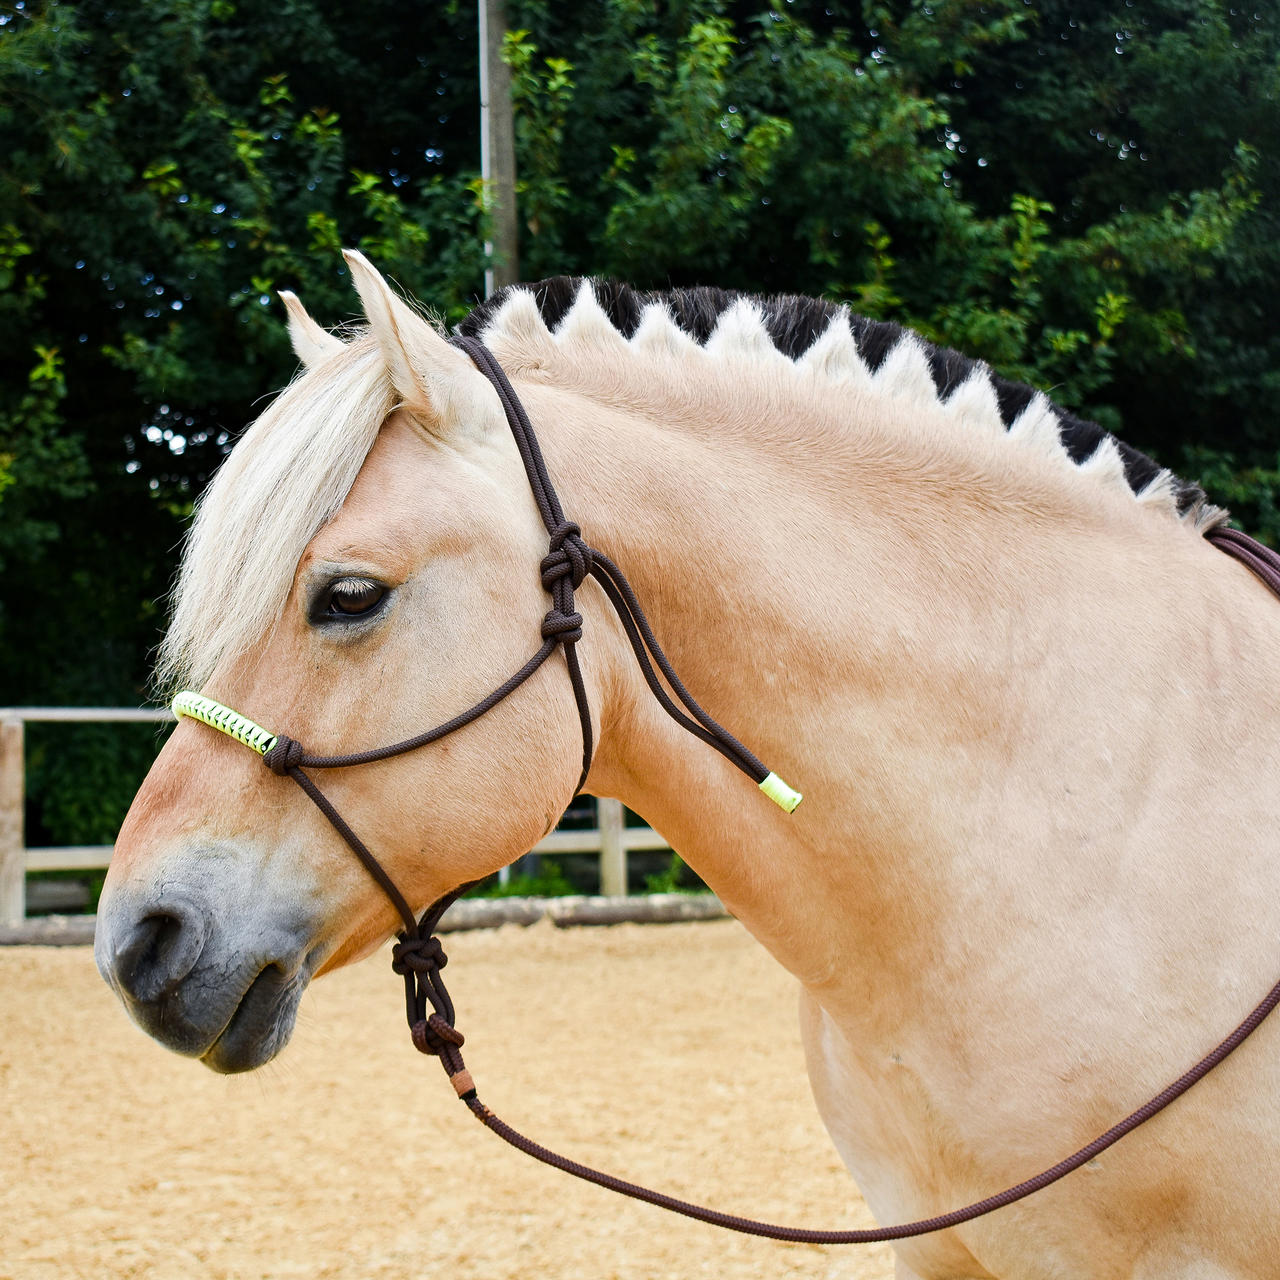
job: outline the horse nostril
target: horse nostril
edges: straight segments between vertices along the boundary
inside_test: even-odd
[[[166,904],[163,908],[151,911],[136,924],[116,953],[114,966],[116,979],[124,992],[140,1002],[152,1002],[176,989],[193,969],[203,949],[206,933],[203,915],[187,904]]]

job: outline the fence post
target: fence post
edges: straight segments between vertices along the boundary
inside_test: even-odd
[[[24,750],[24,726],[21,717],[5,716],[0,721],[0,925],[13,925],[22,923],[25,917]]]
[[[623,806],[619,800],[601,797],[597,802],[597,823],[600,835],[600,863],[601,893],[607,896],[624,896],[627,892],[627,862],[623,836],[625,822]]]

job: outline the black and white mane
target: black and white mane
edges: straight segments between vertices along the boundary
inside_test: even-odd
[[[625,339],[632,339],[648,306],[664,306],[676,325],[700,345],[708,341],[722,315],[744,298],[760,308],[768,335],[779,352],[793,361],[802,357],[837,317],[845,315],[861,356],[873,375],[909,331],[896,323],[873,320],[853,313],[839,303],[798,295],[757,296],[708,286],[648,292],[614,280],[561,276],[505,288],[475,308],[457,327],[462,335],[478,337],[498,318],[517,290],[531,295],[547,328],[554,331],[571,309],[584,284],[589,284],[604,314]],[[1112,440],[1122,460],[1125,479],[1136,496],[1166,476],[1178,517],[1191,516],[1196,527],[1202,530],[1227,518],[1208,502],[1202,488],[1169,472],[1145,454],[1106,432],[1102,427],[1054,405],[1062,446],[1077,466],[1093,456],[1102,442]],[[943,401],[977,371],[983,371],[993,387],[1004,427],[1008,430],[1039,393],[1033,387],[997,376],[983,363],[951,349],[939,347],[912,333],[926,354],[937,396]]]

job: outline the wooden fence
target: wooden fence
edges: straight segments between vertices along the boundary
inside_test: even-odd
[[[172,719],[168,709],[102,708],[0,708],[0,927],[21,924],[26,918],[26,873],[36,871],[104,869],[110,862],[112,845],[26,848],[24,825],[25,783],[24,725],[29,722],[88,723],[117,722],[162,722]],[[668,849],[665,838],[647,826],[626,827],[624,807],[617,800],[601,799],[597,802],[597,825],[594,829],[553,831],[531,851],[542,854],[586,853],[600,855],[601,894],[619,897],[627,892],[627,854],[633,851]]]

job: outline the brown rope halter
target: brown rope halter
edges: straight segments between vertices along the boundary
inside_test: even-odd
[[[339,756],[312,756],[298,742],[282,735],[262,755],[276,775],[291,777],[316,804],[393,904],[404,925],[393,948],[393,970],[404,978],[407,1018],[414,1046],[422,1053],[438,1057],[457,1094],[482,1123],[515,1148],[548,1165],[605,1188],[723,1228],[784,1241],[817,1244],[855,1244],[897,1240],[954,1227],[1025,1198],[1080,1167],[1169,1105],[1234,1051],[1280,1002],[1280,981],[1227,1038],[1154,1098],[1072,1155],[1035,1176],[963,1208],[906,1224],[859,1230],[817,1230],[779,1226],[720,1212],[630,1183],[557,1154],[515,1131],[481,1102],[460,1051],[465,1039],[455,1026],[455,1008],[440,975],[448,960],[435,931],[447,907],[472,885],[464,885],[439,900],[418,919],[388,874],[303,768],[344,768],[378,761],[426,746],[473,722],[515,691],[559,648],[563,649],[582,728],[582,768],[575,794],[584,785],[594,752],[591,714],[575,647],[583,633],[583,619],[574,609],[574,592],[589,575],[595,578],[619,616],[646,681],[663,708],[683,727],[722,753],[789,812],[800,797],[774,777],[756,757],[703,710],[684,687],[658,643],[630,584],[612,560],[582,540],[579,526],[565,518],[527,414],[494,356],[476,338],[453,338],[495,387],[512,431],[549,538],[549,552],[541,563],[541,578],[554,603],[542,622],[543,644],[528,662],[484,699],[444,724],[391,746]],[[1280,556],[1238,531],[1219,527],[1206,535],[1214,544],[1243,563],[1280,597]],[[266,738],[265,732],[226,708],[194,697]],[[681,706],[665,690],[656,673],[660,671]],[[224,730],[216,715],[198,717]]]

